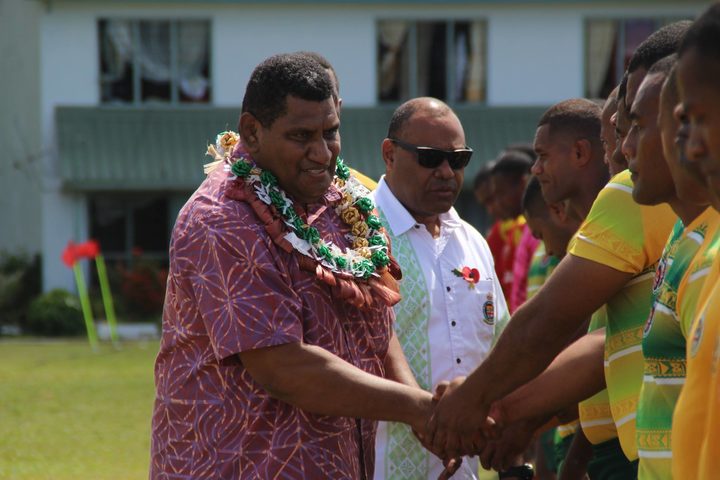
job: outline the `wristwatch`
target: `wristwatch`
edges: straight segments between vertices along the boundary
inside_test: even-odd
[[[534,468],[532,464],[526,464],[512,467],[499,473],[499,479],[503,479],[516,478],[522,480],[532,480],[534,476]]]

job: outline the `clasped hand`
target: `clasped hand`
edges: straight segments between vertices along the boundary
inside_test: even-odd
[[[445,471],[440,478],[449,478],[459,467],[461,463],[461,456],[479,454],[487,444],[488,439],[493,438],[495,434],[495,422],[487,416],[487,412],[477,407],[476,403],[468,402],[458,389],[466,377],[459,377],[450,382],[443,382],[437,386],[433,399],[433,409],[430,413],[429,420],[423,425],[417,425],[412,429],[423,446],[442,459],[446,467]]]

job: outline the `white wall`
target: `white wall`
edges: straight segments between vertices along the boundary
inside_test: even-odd
[[[38,74],[39,60],[39,3],[22,0],[1,0],[0,5],[0,250],[15,254],[19,253],[34,254],[41,250],[40,201],[43,147],[40,131],[40,103],[38,98],[39,80]]]
[[[118,2],[50,2],[51,8],[43,9],[40,34],[39,105],[43,148],[47,151],[43,182],[42,247],[45,254],[45,286],[72,286],[72,280],[59,262],[59,252],[70,238],[81,242],[87,231],[87,210],[83,196],[70,196],[60,191],[56,179],[57,164],[54,137],[54,108],[59,105],[97,105],[99,101],[97,19],[110,17],[175,19],[188,17],[210,19],[212,24],[212,82],[214,104],[220,106],[240,106],[244,87],[254,66],[273,53],[301,50],[314,50],[324,55],[334,64],[341,82],[341,92],[346,106],[370,106],[376,104],[376,22],[381,19],[486,19],[488,27],[488,104],[493,106],[510,105],[547,105],[566,98],[582,95],[584,88],[584,20],[589,17],[662,16],[697,15],[709,2],[680,2],[660,5],[636,4],[616,2],[595,8],[584,2],[576,6],[559,3],[532,3],[526,6],[513,6],[499,1],[495,4],[419,6],[311,5],[292,2],[287,5],[186,3],[151,5],[135,3],[126,6]],[[33,229],[29,226],[20,238],[32,245]],[[0,23],[0,39],[16,37],[6,34],[5,25]],[[27,0],[10,0],[9,5],[22,3],[41,5]],[[21,197],[16,191],[11,204],[16,205]],[[23,32],[18,24],[13,32]],[[5,15],[3,22],[13,25]]]
[[[491,13],[488,20],[488,103],[492,105],[548,105],[564,99],[583,95],[583,17],[577,12],[552,9],[508,10]]]

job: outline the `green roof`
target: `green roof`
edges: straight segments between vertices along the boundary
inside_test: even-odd
[[[221,130],[235,129],[239,108],[132,108],[98,107],[57,107],[56,119],[61,181],[65,189],[75,191],[104,191],[163,190],[190,191],[195,189],[203,179],[202,165],[211,159],[205,155],[206,147]],[[514,108],[465,107],[457,110],[465,129],[468,144],[476,151],[466,171],[466,186],[470,183],[482,163],[495,157],[507,143],[532,141],[537,121],[545,108],[539,107]],[[380,143],[385,136],[393,107],[383,106],[368,108],[342,108],[342,156],[350,166],[376,179],[385,171],[380,154]]]
[[[625,4],[616,0],[210,0],[154,0],[150,1],[134,0],[105,0],[99,3],[114,3],[131,4],[136,3],[151,4],[199,4],[205,5],[224,4],[295,5],[295,4],[310,5],[358,5],[362,6],[373,5],[405,5],[414,6],[427,5],[446,6],[450,4],[463,5],[482,5],[493,4],[501,6],[512,5],[551,5],[556,4],[565,5],[569,4],[586,5],[602,5]],[[67,3],[98,3],[97,0],[40,0],[47,5]],[[676,3],[678,0],[633,0],[630,4],[641,4]],[[691,3],[707,3],[707,0],[686,0]]]

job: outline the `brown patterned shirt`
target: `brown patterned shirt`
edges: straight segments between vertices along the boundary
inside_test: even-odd
[[[182,209],[175,226],[170,248],[170,267],[163,319],[162,341],[155,368],[156,396],[153,418],[150,477],[154,479],[207,478],[238,479],[294,478],[353,479],[373,477],[375,421],[312,414],[271,397],[250,375],[238,359],[239,352],[300,341],[323,348],[367,372],[381,376],[393,320],[391,307],[379,306],[359,309],[331,297],[330,288],[299,267],[296,257],[275,246],[249,204],[223,195],[229,184],[228,174],[220,169],[209,176]],[[347,228],[336,215],[326,199],[308,208],[309,223],[317,228],[324,239],[345,247]]]

